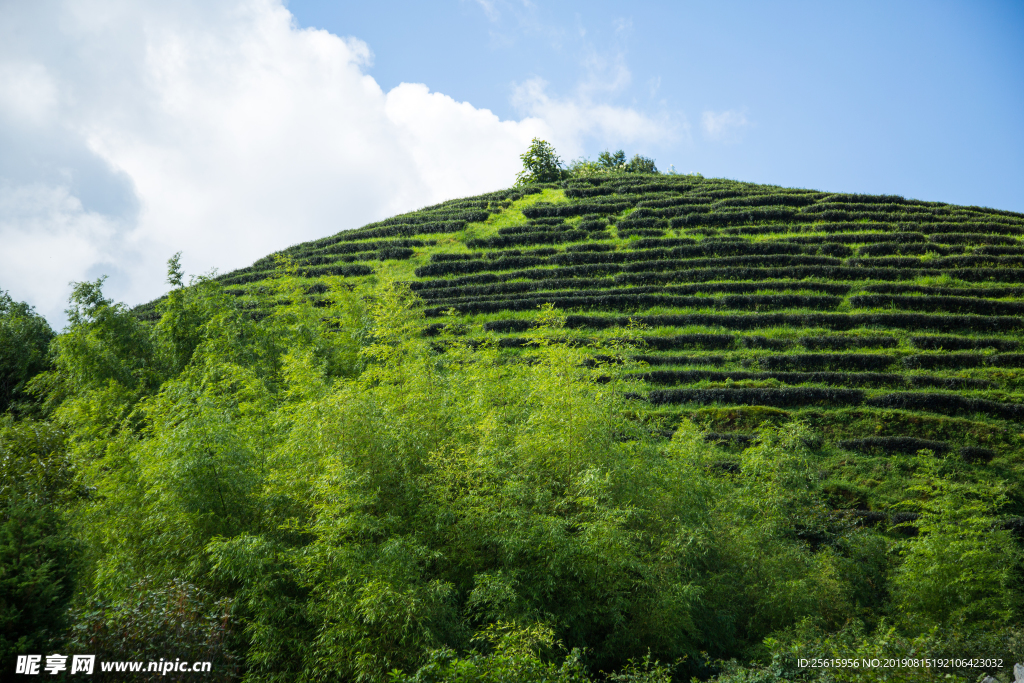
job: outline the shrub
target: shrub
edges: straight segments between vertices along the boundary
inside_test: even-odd
[[[881,451],[885,453],[896,453],[913,454],[926,449],[938,455],[948,452],[951,448],[950,444],[940,441],[936,441],[904,436],[892,436],[890,437],[872,437],[842,441],[838,444],[843,448],[850,450],[865,451]]]
[[[865,244],[888,243],[900,245],[924,242],[926,237],[920,232],[888,232],[884,233],[868,233],[834,234],[822,236],[800,236],[781,238],[782,241],[803,244]]]
[[[605,252],[614,250],[616,246],[609,244],[591,244],[570,245],[566,247],[566,252],[570,253],[573,252]]]
[[[741,330],[786,326],[791,327],[815,327],[840,331],[863,327],[902,328],[916,330],[933,330],[943,332],[972,330],[990,332],[994,330],[1015,330],[1024,327],[1024,321],[1016,317],[1000,317],[933,315],[905,313],[883,314],[801,313],[718,314],[689,314],[648,316],[636,316],[635,321],[651,326],[683,326],[696,325]],[[629,325],[630,319],[622,318],[570,315],[565,318],[567,327],[585,327],[602,328]]]
[[[905,297],[890,295],[860,295],[849,298],[851,306],[863,308],[888,308],[892,307],[904,309],[961,313],[969,313],[983,315],[1019,315],[1024,313],[1024,302],[1008,302],[968,297],[934,296],[911,296]]]
[[[871,372],[766,372],[691,370],[660,370],[637,375],[637,377],[653,383],[668,384],[688,384],[702,381],[723,382],[729,380],[776,380],[789,385],[809,384],[823,384],[842,387],[898,387],[964,389],[991,388],[991,382],[969,378],[954,378],[924,375],[905,375]],[[637,358],[652,366],[682,364],[722,365],[726,360],[720,357],[677,357],[642,356]]]
[[[436,277],[453,274],[472,273],[482,271],[497,271],[534,266],[544,263],[544,259],[535,257],[521,257],[500,258],[495,260],[476,259],[470,260],[446,261],[437,263],[433,263],[416,268],[414,272],[417,277]]]
[[[757,357],[756,362],[763,368],[769,370],[778,370],[789,369],[803,371],[825,369],[841,369],[874,371],[883,370],[891,366],[897,359],[891,356],[880,354],[790,354],[784,355]]]
[[[736,337],[732,335],[700,334],[688,334],[669,337],[658,337],[652,336],[644,337],[644,342],[648,348],[658,350],[665,350],[681,348],[694,347],[713,349],[721,349],[733,347]]]
[[[469,301],[458,299],[448,301],[434,300],[439,306],[428,310],[426,315],[439,315],[450,306],[462,313],[496,312],[506,310],[525,310],[534,309],[543,304],[551,304],[559,308],[596,308],[610,310],[629,310],[660,306],[703,308],[708,307],[720,307],[732,309],[753,309],[766,308],[772,310],[795,307],[822,309],[836,308],[842,301],[836,297],[796,295],[728,295],[720,298],[674,296],[670,294],[648,294],[636,293],[629,290],[620,290],[621,293],[555,292],[520,298],[506,298]]]
[[[716,206],[731,207],[746,207],[779,206],[802,207],[813,203],[819,199],[817,195],[809,194],[771,193],[773,194],[758,194],[725,199],[717,202]]]
[[[543,230],[515,235],[503,235],[487,238],[466,240],[466,247],[471,248],[496,248],[520,245],[543,244],[555,244],[565,242],[581,241],[594,238],[595,233],[578,230],[553,231]]]
[[[971,462],[978,462],[985,463],[989,462],[996,457],[997,453],[990,449],[974,446],[964,446],[959,449],[958,454],[964,461]]]
[[[125,600],[106,600],[93,595],[84,605],[72,609],[73,624],[66,647],[73,651],[95,654],[100,661],[117,660],[211,662],[211,671],[202,675],[205,681],[236,681],[237,657],[230,649],[235,633],[230,600],[217,598],[204,589],[180,580],[173,580],[164,585],[144,580],[133,585]],[[189,680],[189,674],[158,673],[136,674],[134,678],[141,681]],[[99,681],[124,681],[123,674],[114,675],[104,674],[97,665],[93,675]]]
[[[944,244],[976,244],[999,245],[1020,245],[1019,240],[1015,236],[1007,235],[999,235],[981,234],[973,232],[959,233],[941,233],[929,235],[928,241]]]
[[[978,354],[953,353],[949,354],[929,354],[903,357],[902,362],[907,368],[951,368],[955,369],[977,367],[984,365],[987,361],[985,356]]]
[[[1009,339],[982,337],[978,338],[970,337],[944,336],[911,336],[911,341],[917,348],[925,350],[960,350],[994,348],[1000,351],[1011,351],[1017,349],[1019,344],[1015,339]]]
[[[865,290],[872,292],[895,294],[911,293],[938,296],[979,297],[987,298],[1017,297],[1024,296],[1024,288],[1012,287],[982,287],[974,288],[931,286],[886,283],[866,285]]]
[[[601,187],[570,187],[565,190],[565,196],[569,198],[586,198],[607,195],[615,193],[615,188],[610,186],[605,186]]]
[[[594,213],[601,214],[618,213],[630,207],[628,203],[620,202],[610,203],[589,203],[545,205],[537,204],[527,207],[522,210],[523,215],[532,219],[548,217],[568,217]]]
[[[634,360],[650,365],[706,365],[719,366],[728,362],[727,358],[723,356],[678,356],[674,355],[660,356],[655,356],[642,354],[634,357]]]
[[[799,343],[809,350],[818,350],[822,349],[837,350],[856,348],[868,348],[872,347],[889,348],[897,346],[898,342],[895,338],[886,336],[819,336],[815,337],[801,337]]]
[[[981,413],[1002,419],[1019,421],[1024,415],[1024,405],[999,402],[955,394],[919,393],[894,393],[870,398],[866,403],[874,407],[925,411],[951,415]]]
[[[810,388],[723,388],[662,390],[650,392],[648,399],[653,404],[688,403],[698,403],[702,404],[721,403],[736,405],[759,405],[775,407],[799,407],[811,405],[855,405],[863,402],[863,392],[854,389]]]
[[[793,341],[788,339],[774,338],[763,337],[763,336],[750,335],[739,338],[744,347],[755,349],[785,350],[793,346]]]

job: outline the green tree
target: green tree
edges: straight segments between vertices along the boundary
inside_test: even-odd
[[[517,184],[541,183],[556,182],[561,179],[563,173],[560,160],[551,144],[538,138],[534,138],[529,149],[520,156],[523,163],[523,168],[517,176]]]
[[[606,150],[599,154],[597,162],[598,166],[609,171],[616,171],[630,173],[635,173],[654,174],[658,173],[654,160],[637,154],[632,159],[627,162],[626,156],[624,150],[618,150],[613,153]]]
[[[606,150],[598,155],[598,163],[605,168],[615,170],[622,170],[626,163],[626,157],[623,150],[619,150],[613,153]]]
[[[63,446],[63,434],[51,425],[31,420],[14,421],[9,415],[0,417],[0,660],[6,670],[17,654],[46,651],[58,642],[65,625],[65,612],[73,592],[77,553],[63,508],[69,497],[74,495],[74,472]]]
[[[919,532],[900,544],[901,563],[895,571],[892,582],[896,606],[902,619],[910,623],[921,622],[926,626],[963,622],[1009,624],[1019,613],[1022,603],[1019,574],[1024,556],[1008,531],[999,529],[997,511],[1007,503],[1007,486],[1001,483],[977,483],[944,476],[939,462],[933,457],[917,456],[917,469],[923,476],[921,482],[909,489],[910,497],[904,506],[918,509],[920,516],[915,523]]]
[[[653,159],[636,154],[625,166],[625,171],[632,173],[655,174],[659,173]]]
[[[11,408],[29,410],[29,397],[25,392],[28,381],[37,374],[49,367],[48,347],[55,335],[45,319],[34,311],[28,304],[14,301],[7,292],[0,291],[0,414]]]

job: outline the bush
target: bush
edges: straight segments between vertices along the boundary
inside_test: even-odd
[[[1024,303],[997,301],[977,298],[942,296],[937,297],[927,296],[910,296],[904,297],[889,295],[862,295],[849,298],[851,306],[862,308],[894,308],[929,311],[939,311],[959,313],[969,313],[983,315],[1019,315],[1024,313]]]
[[[958,454],[962,460],[968,462],[983,463],[987,463],[994,459],[997,455],[995,451],[987,448],[972,446],[964,446],[959,449]]]
[[[772,370],[780,370],[789,369],[802,371],[826,369],[841,369],[874,371],[887,369],[898,360],[894,357],[881,354],[791,354],[787,355],[767,356],[758,357],[756,361],[763,369]]]
[[[952,415],[981,413],[1002,419],[1020,421],[1024,416],[1024,405],[999,402],[955,394],[917,393],[894,393],[870,398],[866,403],[874,407],[924,411]]]
[[[870,372],[846,373],[842,372],[767,372],[689,370],[661,370],[636,375],[648,382],[662,384],[689,384],[705,381],[716,382],[750,380],[776,380],[789,385],[812,384],[823,384],[842,387],[904,387],[958,389],[990,388],[993,383],[982,380],[923,375],[905,375]],[[703,357],[641,356],[637,358],[652,366],[680,364],[723,365],[726,359],[719,357]]]
[[[652,336],[644,337],[644,343],[648,348],[656,350],[667,350],[681,348],[695,347],[715,349],[733,348],[736,338],[732,335],[698,334],[687,334],[668,337],[658,337]]]
[[[963,247],[943,247],[932,244],[926,244],[889,242],[887,243],[879,243],[863,246],[858,249],[858,255],[866,256],[909,255],[907,254],[920,255],[931,253],[946,255],[957,253],[963,253]]]
[[[902,362],[907,368],[952,368],[956,369],[978,367],[987,363],[987,357],[979,354],[951,353],[931,354],[903,357]]]
[[[719,298],[675,296],[668,294],[649,294],[635,293],[629,290],[620,290],[622,293],[593,294],[587,291],[577,292],[555,292],[520,298],[506,298],[467,301],[462,299],[444,300],[434,300],[438,307],[426,310],[429,316],[439,315],[449,308],[454,308],[462,313],[473,313],[536,309],[539,305],[550,304],[560,308],[593,308],[609,310],[632,310],[660,306],[701,308],[710,307],[719,307],[731,309],[756,309],[803,308],[828,309],[837,307],[842,301],[838,297],[795,295],[729,295]]]
[[[471,249],[478,248],[497,248],[521,245],[544,244],[556,244],[564,242],[584,241],[595,237],[596,233],[588,232],[581,230],[574,230],[552,231],[543,230],[515,235],[503,235],[487,238],[466,240],[466,246]]]
[[[128,598],[121,600],[107,600],[94,596],[71,612],[72,626],[66,647],[73,652],[95,654],[99,661],[115,660],[211,662],[211,671],[202,675],[205,681],[237,681],[237,658],[231,651],[232,641],[236,638],[231,600],[216,598],[204,589],[180,580],[174,580],[162,585],[144,579],[132,586]],[[135,674],[134,679],[145,681],[185,681],[196,678],[192,673],[154,673]],[[124,681],[124,674],[104,674],[97,665],[92,677],[99,681]]]
[[[884,314],[798,313],[791,314],[775,313],[737,314],[690,314],[645,316],[635,317],[636,322],[654,327],[661,326],[685,326],[696,325],[741,330],[776,327],[814,327],[841,331],[864,327],[902,328],[916,330],[933,330],[941,332],[972,330],[990,332],[996,330],[1014,330],[1024,327],[1024,321],[1016,317],[997,317],[937,315],[902,313]],[[622,318],[570,315],[566,319],[566,326],[601,328],[630,325],[630,319]]]
[[[822,236],[801,236],[781,238],[782,241],[803,244],[866,244],[887,243],[900,245],[905,244],[921,243],[925,241],[925,236],[918,232],[887,232],[883,233],[868,233],[834,234]],[[856,226],[861,224],[851,224],[851,229]]]
[[[940,441],[936,441],[904,436],[894,436],[890,437],[872,437],[842,441],[838,444],[844,449],[860,451],[880,451],[887,454],[892,453],[914,454],[921,450],[929,450],[939,456],[951,450],[950,444]]]
[[[898,341],[894,337],[882,336],[819,336],[815,337],[801,337],[799,343],[809,350],[819,350],[823,349],[836,350],[877,347],[882,348],[892,348],[898,345]]]
[[[785,350],[793,346],[793,341],[788,339],[771,338],[753,335],[741,337],[741,342],[746,348],[759,349]]]
[[[448,261],[433,263],[415,268],[415,277],[436,277],[453,274],[472,273],[482,271],[496,271],[535,266],[545,262],[543,258],[531,257],[508,257],[494,260],[475,259],[471,260]]]
[[[661,365],[701,365],[720,366],[729,362],[727,358],[723,356],[714,355],[704,356],[695,356],[661,355],[655,356],[643,354],[634,357],[634,360],[650,365],[656,366]]]
[[[1019,240],[1015,236],[1007,235],[998,235],[982,234],[971,232],[969,233],[941,233],[929,235],[928,241],[944,244],[975,244],[998,245],[1020,245]]]
[[[777,206],[802,207],[812,204],[818,200],[819,196],[814,194],[802,194],[774,193],[772,194],[758,194],[750,196],[730,198],[719,201],[715,206],[730,207],[735,207],[739,206],[746,207]]]
[[[901,294],[908,293],[938,296],[974,297],[990,298],[1017,297],[1024,296],[1024,288],[1014,287],[983,287],[973,288],[929,286],[884,283],[886,284],[872,284],[865,287],[865,291],[890,294]]]
[[[698,403],[703,404],[722,403],[732,405],[757,405],[777,407],[799,407],[813,405],[827,405],[831,406],[854,405],[862,403],[864,398],[863,392],[852,389],[812,388],[710,388],[706,389],[680,389],[653,391],[648,395],[648,400],[654,404]]]
[[[630,208],[630,204],[622,202],[610,203],[589,203],[545,205],[537,204],[527,207],[522,210],[523,215],[531,219],[550,217],[568,217],[589,214],[601,214],[618,213],[626,209]]]

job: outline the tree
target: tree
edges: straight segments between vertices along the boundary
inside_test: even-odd
[[[658,172],[653,159],[636,154],[625,167],[625,171],[632,173],[657,174]]]
[[[599,155],[597,163],[599,166],[610,171],[617,171],[629,173],[635,173],[654,174],[658,173],[654,160],[637,154],[627,163],[624,151],[620,149],[613,153],[606,150]]]
[[[519,157],[523,160],[523,169],[517,176],[517,184],[556,182],[561,179],[563,173],[560,160],[551,144],[538,138],[534,138],[529,149]]]
[[[606,150],[599,155],[598,160],[599,164],[609,169],[619,169],[625,165],[626,161],[625,153],[622,149],[612,153]]]
[[[47,351],[54,334],[44,318],[35,312],[28,304],[14,301],[6,292],[0,291],[0,413],[12,407],[19,407],[25,399],[24,390],[26,382],[34,376],[47,368],[49,364]]]
[[[64,446],[64,434],[52,425],[27,419],[16,422],[11,415],[0,416],[0,659],[6,668],[17,654],[48,651],[64,629],[66,608],[72,596],[77,563],[77,544],[73,541],[68,519],[62,508],[76,493],[74,468],[69,461]]]

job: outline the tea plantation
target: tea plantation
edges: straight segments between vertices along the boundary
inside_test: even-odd
[[[1024,347],[1024,214],[901,198],[792,189],[687,175],[619,174],[522,187],[448,202],[286,249],[217,279],[257,318],[277,303],[268,281],[284,268],[308,280],[308,293],[317,298],[328,292],[322,276],[344,276],[346,283],[384,275],[406,283],[425,303],[428,336],[457,334],[475,343],[490,340],[515,355],[545,303],[565,312],[561,337],[581,343],[620,338],[629,326],[640,326],[643,343],[637,348],[647,395],[636,397],[637,412],[668,436],[683,417],[696,421],[727,453],[748,444],[761,424],[803,420],[841,455],[822,474],[835,506],[874,523],[907,523],[885,511],[901,498],[900,460],[925,448],[940,456],[958,458],[985,478],[1013,479],[1024,454]],[[143,319],[156,319],[154,303],[135,309]],[[1024,502],[1017,500],[1010,511],[1024,514]]]

